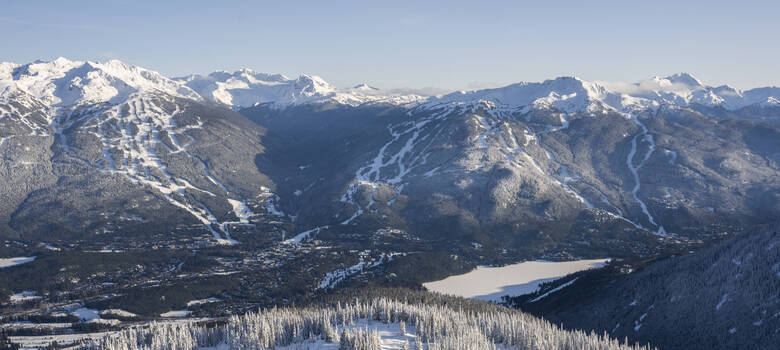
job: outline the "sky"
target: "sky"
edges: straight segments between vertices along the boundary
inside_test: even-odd
[[[709,85],[727,84],[739,88],[780,85],[780,1],[668,1],[664,0],[644,1],[366,1],[142,1],[102,0],[98,1],[3,1],[0,17],[0,60],[20,63],[63,57],[80,60],[118,59],[172,76],[247,68],[270,73],[319,75],[339,88],[365,83],[381,88],[407,88],[474,89],[498,86],[521,81],[540,81],[560,76],[576,76],[586,80],[630,82],[687,71]]]

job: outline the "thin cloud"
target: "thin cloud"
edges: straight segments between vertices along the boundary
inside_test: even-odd
[[[681,92],[690,91],[691,86],[681,83],[672,83],[667,80],[654,78],[652,79],[646,79],[635,83],[617,82],[597,81],[597,83],[611,91],[631,95],[639,95],[656,92],[656,91],[667,92]]]
[[[385,90],[379,90],[392,94],[412,94],[424,96],[433,96],[442,95],[454,91],[450,89],[445,89],[434,87],[412,88],[404,87],[406,88],[396,88]]]

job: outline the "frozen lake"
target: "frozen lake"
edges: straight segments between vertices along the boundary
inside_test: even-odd
[[[489,301],[500,301],[502,296],[507,295],[514,296],[526,294],[536,291],[541,283],[551,281],[578,271],[604,266],[609,259],[594,259],[560,262],[538,261],[525,262],[499,267],[480,267],[465,274],[452,276],[442,280],[423,284],[427,289],[441,293]]]

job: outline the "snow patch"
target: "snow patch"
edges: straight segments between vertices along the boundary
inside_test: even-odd
[[[286,240],[283,242],[290,244],[295,244],[299,243],[303,240],[308,238],[313,234],[319,234],[322,229],[328,229],[330,225],[326,225],[324,226],[316,227],[312,229],[302,232],[298,234],[292,238]]]
[[[214,297],[210,297],[210,298],[196,300],[190,301],[187,303],[187,307],[195,306],[210,303],[218,302],[221,300],[219,299]]]
[[[344,329],[351,330],[358,329],[371,332],[376,331],[381,340],[381,350],[397,350],[404,349],[405,343],[408,349],[413,349],[417,340],[416,330],[414,326],[410,324],[405,325],[406,333],[401,335],[400,328],[400,323],[384,323],[359,319],[352,324],[336,326],[338,333]],[[315,350],[336,350],[340,349],[339,343],[330,343],[318,338],[317,340],[309,340],[280,347],[276,347],[277,350],[296,350],[300,349]]]
[[[101,316],[114,316],[128,318],[133,318],[137,317],[137,315],[133,313],[120,309],[107,309],[99,312],[100,317]]]
[[[719,302],[715,307],[716,311],[721,309],[721,308],[728,299],[728,293],[724,294]]]
[[[37,257],[14,257],[12,258],[0,258],[0,268],[7,268],[27,263],[34,261]]]
[[[563,284],[536,298],[530,301],[531,303],[536,302],[546,297],[551,294],[569,286],[573,284],[578,278],[575,278],[570,281]]]
[[[91,309],[85,307],[81,307],[71,312],[71,314],[79,318],[80,320],[85,321],[89,321],[99,319],[101,319],[97,310]]]
[[[372,261],[368,260],[361,254],[359,263],[355,265],[327,273],[318,285],[318,289],[322,289],[331,288],[340,282],[351,276],[355,275],[365,270],[376,267],[384,263],[392,261],[395,256],[402,253],[391,253],[389,254],[382,254],[382,256],[377,259]]]
[[[173,310],[160,314],[161,317],[166,318],[177,318],[186,317],[190,315],[192,311],[184,310]]]
[[[23,291],[21,292],[10,295],[10,303],[21,303],[33,300],[40,299],[42,297],[38,296],[36,291]]]
[[[239,220],[240,223],[245,224],[249,223],[249,217],[253,214],[246,204],[246,201],[240,200],[242,201],[231,199],[227,199],[231,205],[234,213]]]

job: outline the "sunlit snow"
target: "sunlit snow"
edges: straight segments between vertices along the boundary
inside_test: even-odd
[[[19,265],[33,261],[37,257],[14,257],[12,258],[0,258],[0,268],[6,268]]]
[[[180,317],[184,317],[188,316],[191,312],[192,311],[184,310],[172,310],[174,311],[170,311],[160,314],[161,317],[168,318]]]

